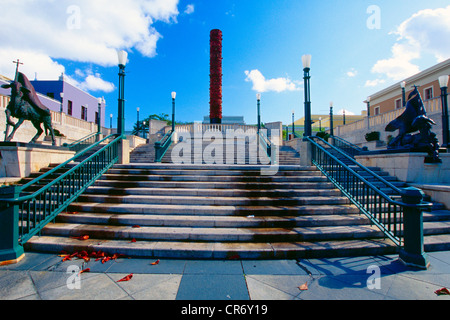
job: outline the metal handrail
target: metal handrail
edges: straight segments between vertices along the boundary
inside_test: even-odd
[[[404,233],[402,226],[403,218],[403,214],[405,207],[414,207],[422,210],[431,207],[432,203],[421,202],[417,204],[411,204],[403,202],[403,197],[408,193],[404,190],[401,190],[394,186],[393,187],[399,191],[399,195],[402,196],[402,202],[390,197],[358,173],[332,154],[325,148],[314,140],[317,139],[323,140],[316,137],[306,137],[305,139],[311,143],[312,147],[312,162],[347,198],[383,232],[385,236],[398,246],[402,246]],[[384,183],[389,183],[374,173],[372,177],[377,177]],[[368,172],[370,170],[364,167]]]
[[[21,187],[22,191],[18,192],[19,196],[15,198],[5,199],[1,200],[9,205],[19,206],[19,241],[22,245],[32,237],[37,234],[50,222],[55,219],[57,215],[63,211],[74,201],[105,172],[115,164],[119,160],[118,151],[118,145],[123,137],[118,136],[111,142],[107,144],[88,157],[41,188],[29,195],[20,195],[26,188],[53,174],[80,156],[80,154],[53,169],[40,177]],[[93,145],[82,153],[83,154],[96,146],[110,137],[110,136]]]
[[[45,178],[55,173],[59,170],[66,167],[69,163],[73,162],[79,158],[80,158],[93,149],[99,145],[112,138],[117,136],[116,134],[112,134],[97,142],[91,145],[75,155],[75,156],[68,160],[62,163],[51,170],[43,174],[31,181],[21,187],[21,190],[24,190],[33,185],[39,184],[40,181]]]
[[[359,168],[367,173],[380,182],[381,182],[387,187],[393,190],[397,195],[401,195],[402,191],[402,190],[397,187],[382,177],[377,174],[373,171],[361,164],[342,150],[332,145],[321,138],[316,136],[317,137],[310,137],[318,140],[329,147],[334,150],[345,158],[352,163],[352,165],[359,167]]]
[[[263,146],[266,151],[266,153],[269,159],[271,159],[272,153],[272,144],[270,140],[267,136],[262,133],[262,131],[259,131],[258,133],[260,144],[262,141],[263,145]]]
[[[172,138],[174,133],[175,132],[171,130],[159,141],[155,142],[155,161],[156,163],[160,163],[165,155],[168,149],[172,143]]]
[[[79,152],[86,148],[87,146],[91,145],[95,142],[98,141],[98,137],[100,134],[99,132],[95,132],[74,142],[70,144],[64,144],[63,146],[68,148],[69,150]]]
[[[333,142],[334,146],[340,149],[348,154],[353,157],[353,156],[361,154],[364,150],[358,146],[355,145],[339,137],[335,136],[333,136]]]

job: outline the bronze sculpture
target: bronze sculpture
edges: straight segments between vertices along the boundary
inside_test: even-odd
[[[28,79],[23,73],[17,72],[14,81],[6,85],[2,85],[2,88],[11,88],[11,99],[6,109],[6,120],[5,141],[8,142],[12,140],[15,133],[25,120],[30,120],[37,130],[37,133],[29,143],[35,143],[43,132],[41,125],[43,123],[47,135],[49,130],[52,138],[52,145],[56,145],[52,123],[50,110],[41,103],[36,93],[34,88]],[[20,120],[15,124],[11,119],[11,116]],[[13,130],[10,135],[8,135],[10,126],[13,126]]]
[[[439,145],[438,140],[435,133],[431,131],[432,125],[435,125],[435,122],[427,116],[425,108],[417,86],[415,88],[408,98],[405,112],[396,119],[392,121],[386,126],[385,131],[392,132],[398,129],[399,133],[397,137],[392,140],[388,145],[388,149],[409,149],[412,151],[429,153],[426,162],[441,162],[438,155]],[[420,132],[416,134],[411,134],[417,131]]]

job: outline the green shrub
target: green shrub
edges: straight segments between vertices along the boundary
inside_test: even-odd
[[[368,133],[365,136],[366,141],[376,141],[380,139],[380,132],[376,131]]]
[[[326,141],[328,141],[328,140],[330,136],[329,134],[324,131],[320,131],[316,133],[316,136],[321,138]]]

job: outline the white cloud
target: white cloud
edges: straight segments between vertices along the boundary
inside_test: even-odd
[[[381,84],[384,84],[386,81],[383,79],[377,79],[373,80],[367,80],[365,84],[365,87],[375,87]]]
[[[0,73],[10,77],[14,75],[14,66],[11,59],[19,59],[25,63],[21,68],[30,78],[34,78],[34,73],[38,72],[38,78],[45,78],[56,79],[66,68],[54,61],[58,59],[64,59],[76,62],[89,63],[104,66],[113,66],[117,64],[117,49],[135,50],[145,57],[152,57],[156,55],[157,42],[162,37],[152,25],[156,21],[162,21],[168,23],[176,22],[176,18],[179,13],[177,7],[179,0],[98,0],[94,1],[86,0],[58,0],[24,1],[2,0],[2,6],[9,9],[0,11],[0,28],[2,32],[2,42],[0,50]],[[86,82],[97,83],[97,88],[110,88],[99,84],[98,80],[94,80],[91,76]]]
[[[349,77],[354,77],[358,74],[357,70],[356,70],[353,68],[351,68],[350,71],[349,71],[345,74]]]
[[[194,13],[195,9],[195,8],[193,4],[188,4],[190,5],[187,5],[185,10],[184,13],[189,15],[190,14]]]
[[[450,42],[446,39],[450,39],[450,5],[445,8],[431,9],[422,10],[415,14],[410,18],[403,22],[398,28],[396,33],[399,35],[400,39],[407,39],[409,42],[419,46],[422,51],[430,53],[434,55],[438,61],[442,61],[450,57]]]
[[[379,60],[372,68],[372,72],[383,74],[394,81],[398,81],[420,72],[420,68],[411,61],[421,58],[423,53],[430,53],[434,55],[438,62],[442,61],[450,57],[450,42],[445,40],[450,38],[450,10],[450,6],[447,7],[433,10],[431,9],[422,10],[413,15],[408,19],[401,23],[399,27],[392,34],[398,35],[397,42],[393,45],[391,58]]]
[[[275,92],[292,91],[300,90],[293,81],[288,78],[266,79],[259,70],[253,70],[251,71],[245,71],[246,77],[245,81],[253,83],[253,90],[259,92],[264,92],[273,91]]]

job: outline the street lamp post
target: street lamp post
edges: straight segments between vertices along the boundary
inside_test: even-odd
[[[295,110],[292,110],[292,139],[296,138],[295,137]]]
[[[172,92],[171,94],[172,98],[172,132],[175,132],[175,106],[176,92]]]
[[[321,120],[322,122],[322,117],[319,117],[319,131],[322,131],[322,127]]]
[[[370,105],[371,97],[368,97],[367,100],[367,120],[368,118],[367,123],[368,129],[370,129]]]
[[[311,120],[311,111],[310,88],[310,73],[311,55],[303,55],[302,58],[303,67],[304,75],[304,85],[305,91],[304,89],[305,97],[305,120],[304,127],[305,125],[304,137],[308,137],[312,135]]]
[[[128,53],[123,50],[118,52],[119,68],[119,88],[118,111],[118,126],[117,131],[118,135],[124,138],[125,126],[125,102],[124,95],[125,73],[125,69],[127,61]]]
[[[257,100],[257,119],[258,127],[257,131],[259,135],[261,128],[261,123],[260,106],[261,95],[259,92],[256,96]]]
[[[141,108],[137,107],[137,136],[140,136],[140,128],[139,117],[139,113],[140,109]]]
[[[404,108],[406,105],[406,92],[405,87],[406,89],[406,82],[404,81],[402,81],[400,85],[401,85],[402,91],[402,104]]]
[[[110,114],[110,129],[112,130],[113,115],[114,114]]]
[[[64,100],[63,102],[64,97],[64,93],[62,91],[60,94],[61,101],[60,108],[60,112],[62,115],[63,111],[63,104]]]
[[[102,98],[98,98],[98,105],[97,122],[97,131],[100,135],[101,129],[101,107],[103,100]]]
[[[443,141],[442,146],[446,148],[450,147],[449,146],[449,135],[450,137],[449,128],[449,123],[448,104],[447,93],[449,78],[448,74],[443,76],[439,77],[439,82],[441,89],[442,112],[442,121]]]
[[[343,125],[347,124],[346,123],[346,118],[345,109],[343,109]]]
[[[330,136],[334,136],[334,131],[333,114],[333,102],[330,102]]]

